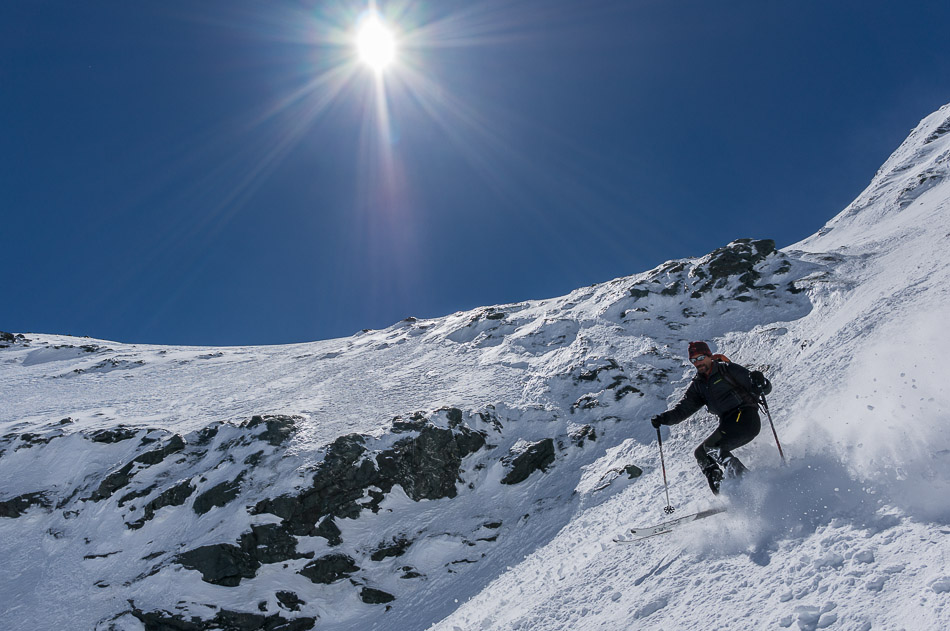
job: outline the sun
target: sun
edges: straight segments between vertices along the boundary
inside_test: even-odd
[[[363,21],[358,30],[356,42],[358,53],[361,60],[377,73],[381,73],[395,61],[396,55],[396,42],[393,33],[381,20],[376,14],[369,14]]]

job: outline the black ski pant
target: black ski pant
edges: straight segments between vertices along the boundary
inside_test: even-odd
[[[750,442],[760,433],[761,425],[757,407],[744,406],[722,414],[719,419],[719,426],[694,452],[697,461],[702,470],[717,465],[724,465],[729,473],[733,475],[738,475],[745,471],[745,467],[732,455],[731,451]]]

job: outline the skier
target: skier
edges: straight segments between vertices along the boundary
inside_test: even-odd
[[[733,455],[731,451],[750,442],[759,434],[761,426],[758,410],[758,397],[771,392],[771,385],[761,372],[749,370],[728,360],[723,355],[713,355],[705,341],[695,341],[688,344],[689,360],[698,370],[681,401],[671,409],[650,419],[653,427],[678,424],[706,405],[708,410],[719,417],[719,426],[693,453],[713,493],[718,495],[724,467],[729,478],[741,476],[748,469]]]

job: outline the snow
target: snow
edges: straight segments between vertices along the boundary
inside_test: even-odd
[[[0,618],[7,629],[143,629],[129,607],[211,619],[218,610],[315,617],[318,629],[542,630],[635,629],[950,629],[950,394],[940,368],[950,289],[950,104],[922,121],[857,199],[815,235],[755,263],[758,280],[711,283],[708,271],[718,255],[682,260],[555,298],[483,308],[431,320],[408,320],[349,338],[277,347],[159,347],[34,333],[0,351],[0,503],[42,491],[48,502],[0,520]],[[490,447],[465,457],[456,497],[415,501],[399,485],[357,519],[336,519],[344,543],[334,548],[321,536],[297,536],[299,554],[349,554],[361,569],[349,579],[318,586],[299,573],[309,558],[264,564],[236,587],[214,585],[174,561],[174,554],[209,544],[233,544],[254,525],[280,523],[279,517],[245,508],[305,488],[336,437],[361,432],[369,450],[389,449],[400,438],[389,422],[421,411],[428,422],[446,428],[445,405],[462,409],[466,426],[485,433]],[[703,413],[663,433],[670,497],[678,516],[723,502],[730,510],[637,544],[615,544],[625,527],[662,522],[666,500],[650,416],[678,400],[692,375],[684,350],[691,339],[703,339],[738,363],[767,372],[776,388],[768,400],[789,464],[783,467],[766,418],[759,438],[737,452],[754,473],[711,499],[690,453],[714,425]],[[180,434],[186,447],[154,465],[138,464],[129,486],[100,502],[89,499],[105,476]],[[519,484],[502,484],[510,460],[543,439],[555,439],[556,461]],[[267,444],[245,421],[258,414],[294,414],[296,431],[288,444]],[[197,515],[191,498],[241,475],[239,500]],[[197,488],[185,504],[161,506],[140,528],[129,527],[161,493],[186,481]],[[357,595],[363,586],[394,594],[390,604],[365,604]],[[403,538],[411,542],[403,554],[371,560],[374,551]],[[93,441],[94,433],[123,427],[135,440]],[[275,594],[295,592],[305,604],[292,612]]]

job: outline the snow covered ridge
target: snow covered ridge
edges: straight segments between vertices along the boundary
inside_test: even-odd
[[[902,222],[909,228],[919,224],[915,221],[905,221],[900,213],[940,184],[946,184],[950,175],[950,103],[924,119],[880,168],[870,184],[845,210],[831,220],[815,235],[794,246],[811,251],[828,251],[844,247],[880,247],[880,240],[895,231]]]
[[[363,627],[383,604],[394,617],[429,624],[450,612],[441,593],[469,594],[565,525],[576,508],[637,478],[643,470],[620,445],[629,434],[623,422],[662,405],[672,388],[666,377],[683,369],[680,331],[710,314],[731,314],[740,329],[810,309],[801,278],[817,266],[793,262],[769,241],[741,240],[699,259],[673,262],[637,276],[577,291],[566,298],[483,309],[430,322],[410,319],[381,332],[368,332],[296,355],[303,364],[367,365],[377,353],[391,353],[393,365],[416,355],[415,347],[436,347],[465,381],[469,371],[492,372],[493,365],[518,366],[520,397],[471,408],[445,407],[402,415],[364,431],[329,437],[319,431],[318,413],[258,415],[247,421],[213,422],[184,434],[149,425],[111,422],[118,408],[8,424],[0,443],[0,474],[5,478],[0,514],[24,524],[15,531],[36,545],[49,536],[68,549],[90,590],[111,594],[106,603],[84,602],[90,627],[119,628],[136,620],[149,629],[187,623],[199,628],[249,628],[307,628],[323,620],[338,628]],[[33,336],[4,336],[4,373],[32,372],[25,384],[78,393],[118,379],[128,398],[149,397],[149,379],[171,380],[197,364],[210,371],[244,349],[166,349]],[[235,590],[243,607],[224,606],[218,589]],[[156,399],[156,409],[137,409],[135,417],[158,417],[167,401]],[[49,462],[71,463],[65,471],[49,472]],[[420,608],[418,598],[438,603]],[[618,336],[634,343],[618,347]]]
[[[311,344],[258,348],[191,348],[133,345],[64,336],[0,334],[0,613],[4,628],[125,630],[206,629],[590,629],[753,628],[941,629],[950,627],[950,574],[946,569],[950,520],[950,404],[939,354],[950,291],[950,180],[936,167],[949,142],[947,108],[925,120],[876,177],[861,199],[830,224],[835,229],[780,252],[768,240],[739,240],[702,257],[672,261],[645,273],[583,288],[564,297],[489,307],[430,320],[407,319],[386,329]],[[728,490],[729,513],[697,523],[654,545],[618,546],[610,541],[626,527],[659,521],[665,501],[651,416],[677,399],[693,373],[683,355],[690,339],[707,339],[740,364],[766,370],[777,388],[770,399],[791,466],[781,468],[768,428],[740,454],[755,475]],[[680,515],[711,502],[690,453],[713,426],[701,417],[672,429],[664,438],[672,501]],[[939,175],[916,197],[901,192],[925,171]]]

